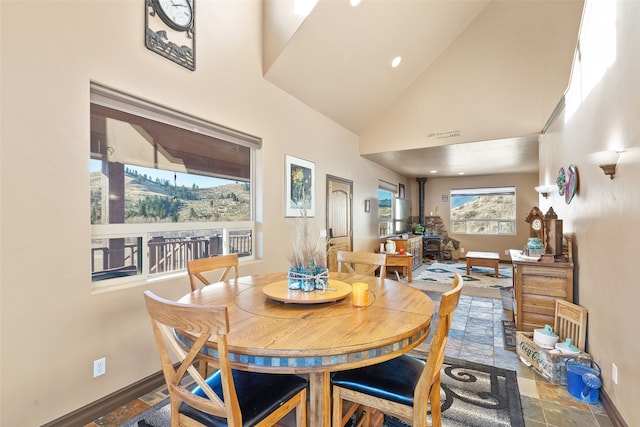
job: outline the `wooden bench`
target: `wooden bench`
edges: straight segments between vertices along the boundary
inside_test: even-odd
[[[496,278],[499,278],[499,262],[500,258],[498,252],[477,252],[471,251],[466,254],[466,274],[469,275],[471,267],[475,266],[482,267],[493,267],[495,270],[495,274]]]

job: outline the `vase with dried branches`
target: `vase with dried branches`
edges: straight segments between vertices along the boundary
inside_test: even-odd
[[[327,288],[327,281],[329,276],[327,265],[327,243],[325,237],[320,237],[314,238],[310,230],[305,204],[304,202],[300,217],[298,217],[295,226],[295,235],[293,241],[293,251],[288,257],[290,264],[288,272],[288,287],[293,290],[312,291],[317,289],[323,291]],[[315,235],[319,236],[319,232]]]

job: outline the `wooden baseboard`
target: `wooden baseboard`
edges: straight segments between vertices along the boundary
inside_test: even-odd
[[[628,427],[628,426],[607,394],[605,390],[601,388],[600,391],[600,400],[603,407],[609,418],[614,426],[619,427]]]
[[[85,425],[110,412],[162,386],[165,382],[162,371],[158,372],[136,382],[115,392],[76,410],[59,418],[45,424],[41,427],[64,427],[72,425],[77,426]]]

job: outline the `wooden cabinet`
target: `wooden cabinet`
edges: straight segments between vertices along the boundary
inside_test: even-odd
[[[414,270],[422,265],[422,235],[409,235],[409,239],[392,239],[395,243],[396,247],[396,252],[404,248],[405,252],[412,255],[412,269]]]
[[[555,311],[555,300],[559,298],[573,303],[573,262],[569,252],[569,256],[562,261],[546,262],[518,260],[512,253],[513,275],[514,313],[516,330],[530,332],[547,324],[553,326]]]

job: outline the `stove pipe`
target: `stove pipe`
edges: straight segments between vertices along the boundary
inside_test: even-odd
[[[425,224],[425,183],[428,179],[425,177],[419,177],[415,179],[418,183],[418,191],[419,213],[419,223],[424,226]]]

